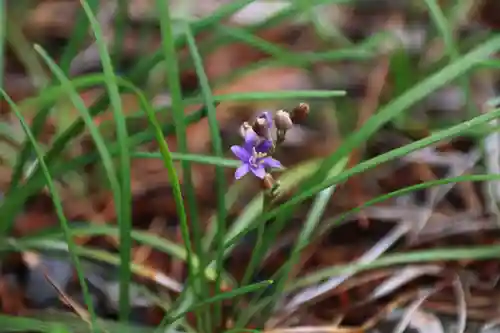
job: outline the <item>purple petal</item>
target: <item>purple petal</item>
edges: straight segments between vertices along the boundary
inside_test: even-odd
[[[251,153],[253,148],[255,145],[258,139],[258,137],[256,133],[252,130],[250,130],[252,129],[248,130],[245,136],[245,140],[244,147],[247,151]]]
[[[237,156],[241,161],[246,162],[249,160],[251,155],[249,153],[246,149],[240,146],[235,145],[231,147],[231,150],[235,156]]]
[[[250,168],[248,164],[242,164],[235,172],[235,176],[234,174],[235,179],[239,179],[245,175],[249,172]]]
[[[261,166],[261,165],[256,168],[250,168],[250,169],[255,176],[261,179],[265,178],[266,172],[263,166]]]
[[[271,140],[263,140],[263,141],[259,143],[256,147],[256,151],[260,153],[267,153],[271,149],[273,144]]]
[[[277,160],[271,157],[266,157],[260,161],[261,165],[263,165],[272,168],[281,168],[283,167],[281,163]]]

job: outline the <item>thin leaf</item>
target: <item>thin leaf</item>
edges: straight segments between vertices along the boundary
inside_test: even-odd
[[[73,240],[73,236],[69,227],[68,222],[65,216],[64,210],[61,199],[58,193],[44,159],[43,153],[38,146],[36,140],[31,132],[22,115],[17,108],[16,104],[12,100],[3,89],[0,92],[9,104],[12,111],[19,120],[22,127],[32,145],[38,161],[44,175],[48,189],[51,195],[55,210],[61,226],[63,230],[71,259],[76,269],[79,282],[81,286],[85,303],[91,316],[91,326],[92,330],[97,332],[96,316],[92,298],[90,294],[80,262],[75,249],[76,246]]]

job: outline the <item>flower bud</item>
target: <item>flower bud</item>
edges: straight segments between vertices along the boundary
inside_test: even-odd
[[[253,131],[252,127],[248,122],[244,122],[240,127],[239,132],[241,136],[241,137],[245,138],[249,132],[249,131]]]
[[[305,120],[308,115],[310,111],[310,106],[306,103],[300,103],[299,105],[292,110],[291,119],[293,123],[299,123]]]
[[[252,127],[252,128],[258,136],[266,138],[269,136],[269,125],[265,117],[260,117],[256,119]]]
[[[293,124],[293,123],[289,114],[289,113],[283,110],[278,110],[274,118],[275,123],[278,130],[286,131],[292,128]]]
[[[269,173],[265,175],[262,181],[262,183],[263,189],[268,190],[272,190],[275,184],[275,181],[271,174],[269,174]]]

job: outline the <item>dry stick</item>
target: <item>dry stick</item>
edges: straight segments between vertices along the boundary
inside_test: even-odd
[[[70,298],[64,291],[49,275],[45,267],[42,267],[42,269],[45,279],[49,282],[59,295],[59,299],[65,304],[71,308],[75,313],[77,315],[84,321],[90,325],[90,314],[80,305],[75,301]]]
[[[416,311],[420,308],[424,301],[428,298],[433,294],[439,290],[435,289],[432,289],[427,291],[426,291],[416,300],[411,303],[406,310],[404,314],[394,329],[392,333],[403,333],[407,329],[410,324],[412,318]]]

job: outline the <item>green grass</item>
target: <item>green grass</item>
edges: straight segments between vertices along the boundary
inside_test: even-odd
[[[132,244],[130,235],[132,227],[131,214],[131,207],[132,203],[130,177],[131,179],[130,166],[130,156],[127,144],[128,136],[126,124],[122,111],[123,107],[114,70],[104,37],[99,24],[96,19],[92,9],[87,3],[86,0],[82,0],[82,5],[89,20],[98,46],[100,58],[103,68],[107,90],[110,100],[116,125],[117,140],[119,143],[119,175],[115,175],[110,173],[113,168],[109,151],[107,151],[106,159],[109,164],[106,165],[106,170],[108,174],[108,179],[112,180],[112,186],[117,218],[117,222],[120,228],[120,258],[121,262],[120,271],[120,307],[119,316],[121,321],[126,322],[129,318],[130,310],[129,287],[131,276],[130,265]],[[117,17],[124,17],[122,1],[119,4],[120,10]],[[107,149],[102,141],[101,154]],[[93,140],[97,143],[95,136]],[[117,28],[121,27],[117,23]]]
[[[347,92],[334,90],[256,91],[222,95],[213,94],[215,88],[263,66],[310,68],[319,62],[376,62],[380,45],[386,41],[387,34],[381,32],[355,44],[333,31],[343,46],[325,51],[294,53],[256,36],[256,32],[279,25],[305,12],[317,30],[324,30],[310,12],[313,4],[351,4],[349,0],[321,0],[295,3],[261,24],[229,29],[220,22],[253,0],[238,0],[223,6],[207,17],[190,22],[175,22],[167,1],[157,1],[155,8],[160,18],[161,46],[119,78],[115,73],[124,36],[123,1],[119,1],[120,15],[115,23],[117,44],[108,51],[103,30],[96,19],[100,2],[96,0],[82,0],[82,6],[71,38],[57,63],[42,46],[36,45],[24,62],[34,55],[39,63],[48,69],[49,83],[37,95],[16,103],[9,98],[0,84],[2,95],[21,124],[23,133],[13,132],[8,123],[0,124],[0,136],[15,143],[17,156],[1,157],[10,161],[13,172],[9,188],[0,206],[0,238],[0,253],[25,250],[68,252],[75,267],[84,295],[85,305],[92,319],[90,326],[72,315],[43,313],[32,318],[0,316],[6,331],[30,330],[44,332],[64,331],[89,332],[122,330],[156,332],[184,327],[191,333],[219,332],[223,326],[223,302],[232,301],[234,331],[256,331],[247,329],[250,324],[260,330],[282,305],[283,296],[321,282],[333,275],[353,270],[357,272],[395,265],[446,260],[498,258],[498,246],[457,247],[387,254],[368,264],[350,264],[303,272],[297,277],[289,278],[304,248],[335,228],[343,218],[371,205],[412,192],[439,185],[466,181],[481,182],[500,179],[499,175],[476,174],[432,181],[397,190],[368,201],[332,220],[326,209],[336,189],[350,178],[442,140],[473,132],[477,140],[497,129],[487,127],[490,121],[500,116],[500,109],[479,116],[472,105],[468,78],[479,68],[498,69],[498,62],[489,58],[500,50],[500,36],[494,35],[466,47],[453,36],[460,7],[440,8],[436,0],[426,0],[424,4],[433,24],[431,38],[440,38],[446,47],[442,58],[425,68],[413,66],[413,61],[403,49],[392,50],[390,57],[394,91],[360,129],[348,131],[337,150],[329,156],[300,163],[275,173],[280,181],[280,195],[268,206],[264,207],[264,194],[259,191],[234,219],[229,213],[246,190],[249,178],[228,186],[225,176],[225,168],[233,172],[240,162],[229,156],[228,147],[220,136],[221,125],[217,120],[217,103],[231,101],[289,103],[343,100],[342,105],[356,105]],[[454,120],[451,126],[440,127],[427,137],[347,167],[350,153],[361,146],[387,124],[406,125],[412,121],[412,109],[433,92],[453,82],[458,82],[465,93],[470,112],[466,121]],[[136,327],[127,322],[131,312],[129,291],[133,276],[147,276],[151,270],[146,264],[131,263],[132,244],[147,245],[186,264],[188,275],[181,292],[174,290],[172,302],[154,294],[165,309],[170,309],[157,328]],[[167,170],[183,244],[135,228],[131,216],[131,161],[138,159],[160,159]],[[116,225],[72,225],[65,215],[58,186],[65,178],[86,183],[84,166],[98,164],[114,199],[116,210]],[[93,307],[80,261],[91,259],[119,267],[119,320],[115,322],[98,318]],[[270,59],[240,69],[216,82],[208,82],[202,58],[209,52],[234,41],[250,45],[268,55]],[[49,191],[60,225],[33,235],[14,238],[11,234],[17,216],[23,211],[26,200],[46,187]],[[283,267],[278,267],[271,280],[254,281],[263,261],[299,209],[308,209]],[[214,212],[207,222],[201,218],[193,177],[193,164],[203,164],[215,170]],[[103,72],[69,78],[70,61],[82,49],[89,27],[97,44]],[[49,115],[57,118],[63,111],[58,103],[63,98],[68,99],[77,111],[70,124],[60,129],[51,145],[41,145],[38,138]],[[170,108],[154,108],[144,84],[153,67],[163,71],[172,101]],[[225,263],[243,239],[257,233],[257,239],[241,281],[236,281]],[[188,126],[205,118],[208,122],[211,143],[206,152],[190,151]],[[119,253],[73,243],[75,236],[110,236],[120,238]],[[179,74],[187,68],[196,72],[200,89],[189,97],[183,96]],[[84,131],[90,134],[96,148],[94,152],[72,156],[69,152],[79,141]],[[90,107],[85,106],[79,92],[94,86],[105,88],[102,96]],[[133,93],[141,108],[125,116],[122,92]],[[113,122],[98,126],[93,119],[108,108],[113,115]],[[0,61],[2,65],[7,38],[3,24],[0,28]],[[141,151],[141,145],[155,140],[159,148],[157,152]],[[215,35],[202,43],[195,40],[199,33],[212,31]],[[190,61],[181,64],[179,52],[183,48],[189,51]],[[187,313],[195,313],[197,326],[190,327],[186,319]],[[201,105],[198,111],[187,114],[183,111],[189,105]],[[33,163],[33,153],[36,158],[34,171],[26,176],[26,166]],[[138,129],[128,125],[145,118],[144,126]],[[0,0],[0,18],[6,17],[5,2]],[[293,189],[297,190],[292,197],[283,202],[284,194]],[[175,152],[169,144],[174,137],[176,143]],[[30,127],[24,119],[35,117]],[[341,111],[355,115],[356,110],[349,109]],[[7,70],[0,66],[0,78]],[[231,287],[224,293],[222,286]]]

